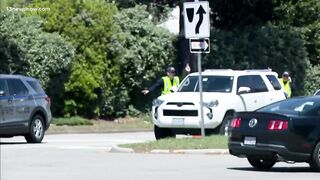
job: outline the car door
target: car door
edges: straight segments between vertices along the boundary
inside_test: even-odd
[[[245,112],[246,111],[253,111],[265,105],[266,104],[265,99],[268,92],[268,89],[266,85],[260,75],[242,75],[244,76],[239,76],[237,80],[237,90],[239,90],[241,86],[242,87],[250,88],[250,91],[246,93],[240,94],[239,95],[243,104]]]
[[[13,96],[10,95],[9,92],[7,81],[6,79],[0,79],[0,91],[4,92],[3,93],[0,97],[0,124],[2,127],[6,127],[9,123],[14,121],[15,115],[15,110],[14,105]]]
[[[26,126],[28,121],[29,121],[29,117],[31,113],[31,109],[33,102],[33,97],[29,95],[29,91],[23,82],[19,79],[8,79],[9,94],[13,96],[15,118],[14,117],[11,123],[13,123],[19,126]]]

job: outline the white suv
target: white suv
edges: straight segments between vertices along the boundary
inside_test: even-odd
[[[277,73],[267,70],[224,70],[207,70],[202,73],[203,89],[204,111],[204,121],[206,133],[216,133],[225,134],[229,124],[235,112],[248,111],[253,111],[261,107],[286,98],[283,90],[278,80]],[[175,137],[176,134],[200,134],[201,130],[200,109],[200,102],[198,84],[198,73],[191,73],[181,83],[177,91],[170,94],[161,96],[153,101],[152,112],[153,123],[155,124],[154,131],[156,139],[171,137]]]

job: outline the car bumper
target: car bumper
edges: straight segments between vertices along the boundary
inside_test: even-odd
[[[175,108],[170,109],[168,106],[164,108],[162,107],[155,108],[157,107],[152,107],[152,120],[154,124],[160,127],[169,128],[186,128],[199,129],[201,128],[201,124],[200,111],[199,107],[187,109],[173,109]],[[204,124],[205,128],[210,129],[214,129],[219,126],[222,120],[221,116],[222,116],[220,112],[218,111],[213,111],[208,108],[205,107],[204,110],[203,114]],[[174,110],[182,112],[186,110],[193,110],[198,112],[197,116],[177,115],[164,115],[164,109],[167,110]]]
[[[235,156],[242,157],[252,156],[265,157],[265,158],[272,157],[277,157],[279,162],[280,161],[288,161],[301,162],[305,162],[309,160],[311,156],[311,154],[305,153],[301,153],[293,152],[287,149],[285,146],[272,144],[268,144],[258,143],[254,146],[245,145],[241,142],[231,141],[229,141],[228,145],[229,149],[229,153]]]

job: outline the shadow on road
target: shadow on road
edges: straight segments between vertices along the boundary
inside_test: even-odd
[[[232,170],[245,171],[249,171],[264,172],[268,172],[285,173],[303,173],[317,173],[310,168],[308,167],[275,167],[268,170],[258,170],[254,168],[248,167],[246,168],[228,168],[226,169]]]
[[[27,142],[0,142],[0,145],[16,145],[23,144],[27,144]]]

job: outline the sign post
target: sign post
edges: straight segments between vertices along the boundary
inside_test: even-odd
[[[204,114],[203,109],[203,97],[202,74],[201,57],[201,53],[210,53],[210,43],[209,39],[210,35],[210,30],[209,7],[209,3],[206,1],[201,1],[195,0],[195,2],[185,2],[183,11],[184,15],[185,39],[189,39],[190,51],[192,53],[198,53],[198,68],[199,76],[198,81],[200,102],[201,136],[204,137],[205,135]]]

